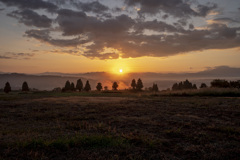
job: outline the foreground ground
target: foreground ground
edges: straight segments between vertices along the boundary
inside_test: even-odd
[[[163,97],[159,96],[153,97],[129,96],[117,97],[112,96],[106,97],[71,96],[69,97],[33,97],[26,95],[19,98],[2,96],[0,100],[0,159],[110,159],[238,159],[240,154],[240,98],[214,97]]]

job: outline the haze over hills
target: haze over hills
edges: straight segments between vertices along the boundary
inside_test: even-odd
[[[151,72],[139,73],[132,73],[117,75],[105,72],[76,73],[67,73],[51,72],[47,72],[36,74],[5,73],[0,72],[0,88],[3,88],[6,82],[10,83],[13,89],[20,89],[24,81],[28,82],[30,88],[35,88],[41,90],[51,90],[57,87],[64,87],[66,81],[68,80],[76,85],[77,80],[81,78],[85,85],[86,80],[89,80],[93,91],[95,90],[96,84],[100,81],[104,86],[108,86],[110,90],[113,81],[117,81],[119,84],[119,89],[129,88],[132,78],[136,79],[141,78],[143,81],[144,87],[150,87],[154,83],[158,84],[159,89],[164,89],[171,88],[172,84],[176,82],[182,81],[188,78],[192,82],[197,84],[198,88],[202,82],[209,84],[213,79],[240,80],[240,68],[234,68],[226,66],[220,66],[213,68],[204,70],[204,71],[193,73],[155,73]]]

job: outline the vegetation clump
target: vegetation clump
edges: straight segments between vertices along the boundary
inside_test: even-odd
[[[139,78],[136,85],[136,89],[139,91],[141,91],[143,87],[144,87],[141,79]]]
[[[83,84],[81,79],[78,79],[77,82],[76,86],[76,90],[80,91],[78,92],[82,91],[83,87]]]
[[[27,81],[23,82],[22,87],[22,91],[24,92],[28,92],[29,90],[29,88],[27,82],[25,82]]]
[[[85,85],[84,90],[88,92],[89,91],[91,90],[91,87],[88,80],[87,80]]]
[[[4,90],[5,93],[7,93],[11,92],[11,87],[9,82],[8,81],[5,85]]]
[[[100,91],[102,90],[102,84],[99,82],[96,87],[97,90]]]
[[[196,84],[193,84],[186,79],[185,81],[178,83],[173,84],[172,89],[173,91],[180,90],[186,90],[193,89],[197,89],[197,88]]]
[[[118,86],[117,82],[113,82],[112,88],[113,90],[117,90]]]

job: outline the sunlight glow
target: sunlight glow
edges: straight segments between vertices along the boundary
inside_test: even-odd
[[[124,70],[120,69],[119,72],[122,73],[123,71]]]

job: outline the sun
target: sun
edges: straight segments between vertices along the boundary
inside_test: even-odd
[[[122,73],[123,71],[123,69],[119,69],[119,72]]]

